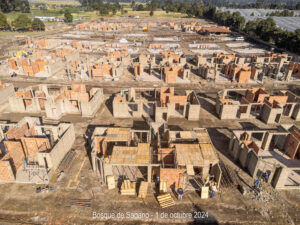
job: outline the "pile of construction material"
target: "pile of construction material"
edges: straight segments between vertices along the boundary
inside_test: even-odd
[[[114,177],[115,176],[110,175],[108,176],[107,177],[107,181],[108,189],[110,190],[115,188],[116,187],[116,183]]]
[[[148,183],[144,181],[142,181],[139,188],[139,193],[138,197],[141,198],[146,198],[148,190]]]
[[[131,182],[128,180],[124,180],[121,186],[121,190],[120,191],[121,195],[136,195],[136,184],[135,182]]]
[[[208,199],[209,197],[209,187],[208,186],[204,186],[202,187],[201,188],[201,199]]]
[[[160,193],[166,193],[167,191],[167,182],[165,181],[160,181],[159,188]]]
[[[169,207],[175,205],[175,203],[173,199],[170,194],[171,193],[168,193],[160,195],[157,197],[157,199],[161,207],[164,208]]]

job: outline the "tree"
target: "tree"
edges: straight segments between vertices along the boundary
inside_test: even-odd
[[[155,11],[157,8],[158,4],[157,0],[152,0],[150,4],[150,9],[151,11]]]
[[[19,11],[24,13],[28,13],[30,12],[30,8],[28,0],[4,0],[0,1],[0,10],[5,13],[8,13],[14,11]]]
[[[149,14],[152,18],[153,14],[154,16],[154,12],[151,10]]]
[[[32,29],[35,30],[40,31],[45,30],[45,25],[40,19],[36,18],[32,21]]]
[[[144,6],[142,4],[138,4],[137,6],[136,4],[135,10],[138,11],[144,11]]]
[[[103,6],[101,8],[100,6],[99,12],[101,16],[105,16],[109,14],[109,11],[107,7]]]
[[[6,16],[2,13],[0,13],[0,29],[9,29],[10,27],[7,21],[7,20]]]
[[[71,23],[73,21],[73,17],[69,9],[66,9],[64,13],[64,21],[67,23]]]
[[[117,12],[116,8],[113,6],[112,10],[112,14],[115,15]]]
[[[26,0],[15,0],[16,2],[16,6],[15,10],[18,11],[18,9],[23,13],[30,13],[30,6],[28,1]]]
[[[22,14],[20,15],[12,22],[12,26],[17,30],[27,30],[31,28],[31,19],[26,15]]]
[[[133,0],[131,3],[131,8],[134,9],[135,7],[135,1]]]

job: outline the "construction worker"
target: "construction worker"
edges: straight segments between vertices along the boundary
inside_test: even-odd
[[[254,183],[254,188],[257,189],[259,188],[259,186],[263,180],[264,179],[257,179]]]
[[[269,178],[269,174],[270,173],[266,172],[264,173],[263,173],[262,177],[265,183],[266,182],[267,183]]]
[[[212,187],[211,198],[214,198],[216,189],[216,181]]]
[[[204,187],[205,186],[207,186],[209,182],[209,178],[208,175],[205,179]]]
[[[178,195],[178,200],[181,201],[182,200],[183,190],[182,186],[180,186],[177,191]]]
[[[156,186],[158,193],[160,190],[160,178],[158,174],[156,176]]]

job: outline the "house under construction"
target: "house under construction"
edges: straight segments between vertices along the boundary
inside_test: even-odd
[[[244,169],[248,171],[250,175],[256,179],[261,178],[263,173],[269,173],[269,178],[268,182],[276,189],[300,189],[300,175],[299,171],[300,167],[299,161],[300,157],[300,129],[294,125],[281,125],[276,129],[265,129],[243,130],[232,130],[232,135],[229,147],[229,153]]]
[[[92,167],[102,182],[107,182],[107,177],[113,176],[116,181],[121,181],[125,179],[132,181],[139,181],[143,180],[149,183],[153,182],[155,177],[159,177],[161,182],[165,182],[168,189],[176,190],[181,185],[187,189],[199,189],[203,186],[204,178],[208,176],[213,177],[219,184],[221,177],[221,171],[218,163],[219,161],[206,129],[201,128],[190,131],[172,131],[165,129],[156,134],[149,127],[144,129],[139,129],[124,127],[96,127],[91,138],[91,145],[92,149],[91,153]]]
[[[0,123],[1,154],[0,157],[0,181],[3,182],[38,183],[48,183],[57,168],[74,143],[75,137],[74,128],[72,124],[64,123],[60,123],[57,125],[45,125],[40,123],[40,118],[32,117],[25,117],[17,123]]]
[[[121,118],[152,118],[156,122],[167,122],[169,118],[173,117],[178,118],[185,118],[188,120],[199,120],[200,116],[200,102],[196,95],[194,91],[185,91],[175,90],[174,87],[163,87],[159,89],[154,88],[152,89],[143,89],[131,88],[127,90],[122,90],[120,93],[116,94],[113,100],[113,113],[114,117]]]
[[[251,89],[225,89],[218,93],[216,104],[216,109],[217,113],[221,119],[243,119],[260,118],[264,122],[268,124],[271,123],[280,123],[281,118],[286,117],[292,118],[299,122],[300,118],[300,106],[299,102],[300,98],[295,94],[293,92],[284,90],[270,93],[261,88],[255,88]]]

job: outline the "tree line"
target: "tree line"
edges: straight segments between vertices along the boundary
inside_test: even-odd
[[[30,6],[28,0],[0,0],[0,8],[1,12],[7,13],[15,11],[18,11],[24,13],[30,13]]]
[[[107,1],[105,3],[101,0],[79,0],[83,8],[84,7],[85,7],[87,11],[92,10],[94,10],[99,11],[100,15],[104,16],[105,15],[109,15],[107,14],[111,13],[114,15],[116,14],[118,10],[122,10],[122,8],[118,1],[111,3]]]
[[[196,3],[178,2],[172,2],[172,0],[168,0],[160,7],[167,12],[171,11],[176,12],[186,13],[190,17],[209,19],[221,25],[227,26],[237,31],[242,31],[251,36],[257,38],[261,39],[277,46],[298,54],[300,54],[300,29],[293,31],[288,31],[276,26],[275,21],[271,17],[264,19],[259,18],[255,20],[251,20],[246,23],[245,18],[238,12],[233,12],[217,10],[215,6]]]
[[[19,15],[18,17],[9,24],[7,18],[5,14],[1,13],[0,14],[0,29],[3,30],[10,30],[10,31],[14,30],[21,31],[19,30],[26,31],[33,29],[31,30],[41,31],[45,30],[45,25],[40,19],[36,18],[35,17],[32,21],[27,15],[23,14]]]
[[[286,9],[282,10],[284,11],[277,11],[279,10],[269,13],[267,13],[266,16],[270,16],[285,17],[292,17],[294,16],[294,12]]]
[[[255,9],[253,8],[260,9],[282,9],[295,10],[299,10],[300,8],[300,2],[290,1],[285,1],[277,2],[265,0],[258,0],[254,2],[240,3],[228,1],[220,0],[204,0],[203,3],[208,4],[214,5],[220,7],[232,8],[241,9]]]

